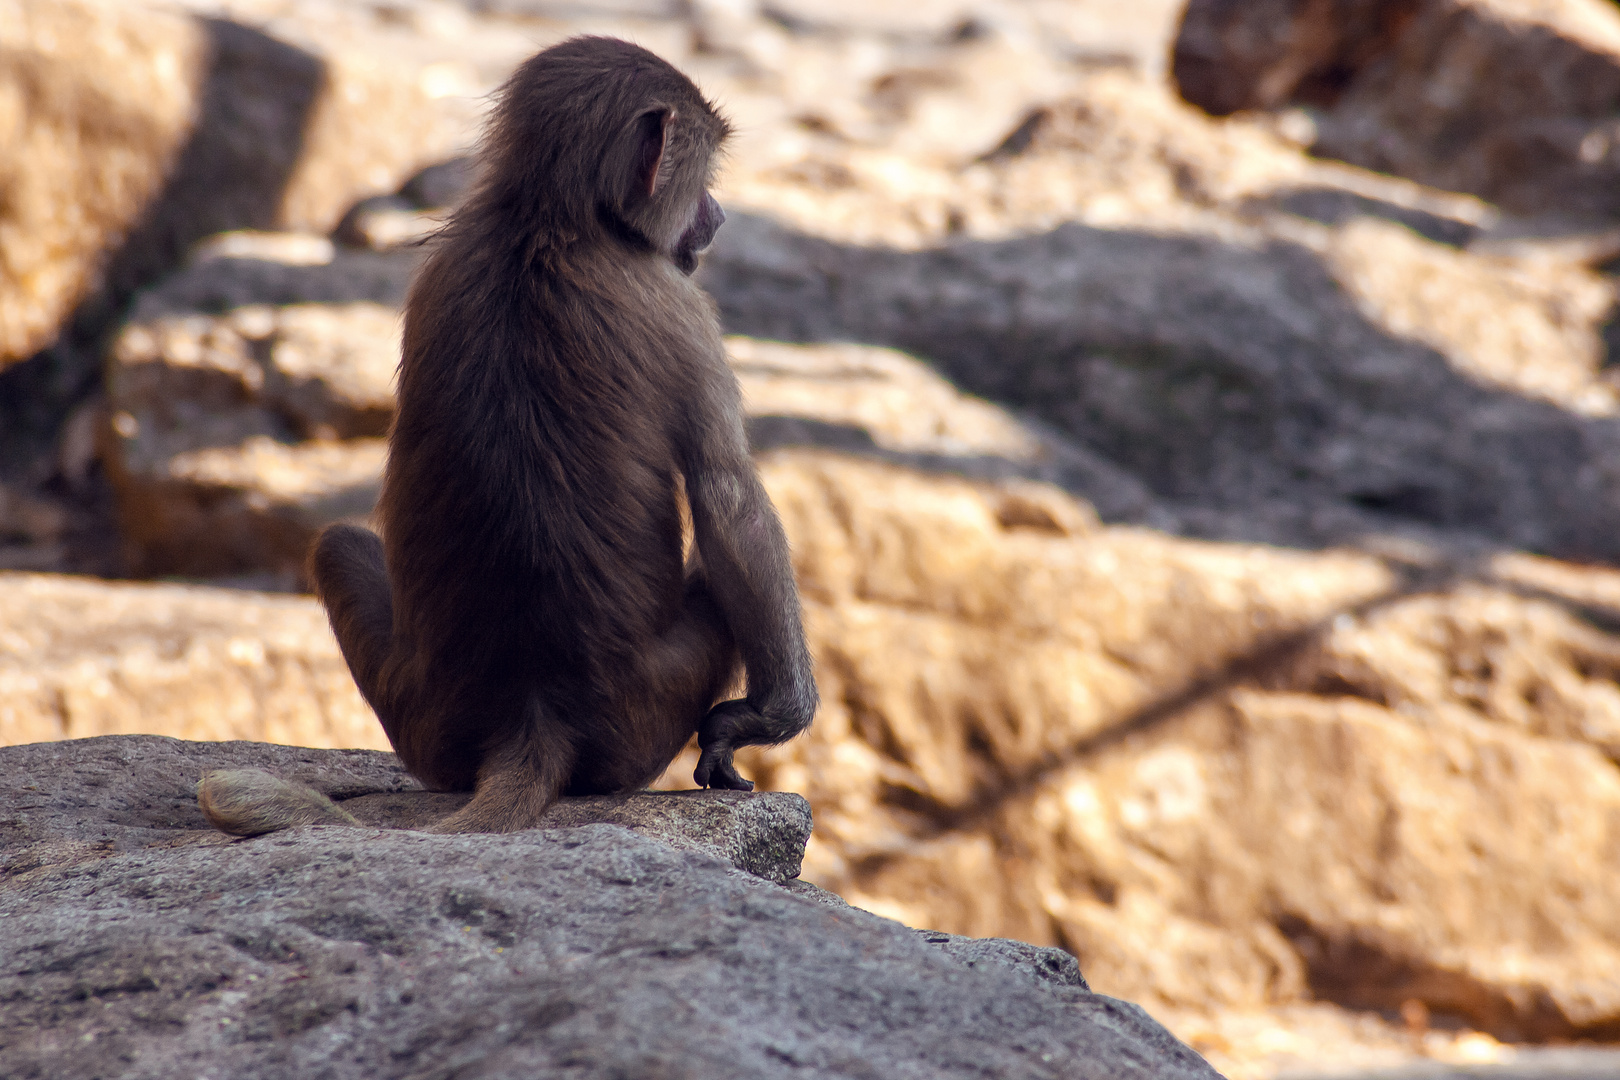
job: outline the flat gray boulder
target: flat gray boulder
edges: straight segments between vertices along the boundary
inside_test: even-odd
[[[556,826],[507,835],[436,835],[386,825],[429,820],[456,798],[422,792],[389,754],[116,736],[0,749],[0,1068],[3,1077],[540,1077],[1215,1077],[1214,1070],[1134,1005],[1089,992],[1072,958],[1054,949],[917,931],[859,910],[788,876],[808,835],[808,806],[789,794],[642,793],[617,799],[565,800]],[[204,770],[251,766],[312,784],[374,824],[306,827],[244,841],[208,831],[191,793]]]

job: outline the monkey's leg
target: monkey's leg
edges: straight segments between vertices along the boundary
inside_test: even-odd
[[[391,742],[397,744],[397,703],[383,682],[383,673],[391,651],[393,611],[390,585],[385,571],[382,541],[370,530],[342,524],[328,527],[319,536],[312,551],[309,566],[319,600],[325,608],[342,653],[360,691],[379,718]]]
[[[637,658],[635,679],[616,705],[612,720],[589,734],[589,741],[581,746],[580,763],[566,791],[571,794],[604,793],[641,789],[656,779],[687,744],[712,705],[736,679],[741,665],[726,620],[699,573],[689,574],[683,610],[673,625]]]
[[[518,724],[487,749],[478,770],[474,797],[465,807],[436,824],[430,831],[444,833],[477,832],[511,832],[536,826],[545,811],[556,801],[574,767],[578,752],[569,735],[555,719],[547,715],[538,701],[531,701]]]

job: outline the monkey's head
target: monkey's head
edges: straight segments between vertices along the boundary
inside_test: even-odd
[[[578,37],[540,52],[522,65],[505,85],[490,123],[483,158],[483,179],[474,200],[495,211],[505,224],[527,230],[546,243],[564,245],[590,241],[597,229],[670,258],[682,272],[691,274],[725,216],[709,192],[717,155],[729,132],[728,124],[686,76],[651,52],[626,42],[606,37]]]

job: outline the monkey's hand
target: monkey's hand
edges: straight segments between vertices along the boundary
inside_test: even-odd
[[[723,702],[712,708],[699,726],[698,734],[700,758],[693,775],[694,781],[699,787],[744,791],[753,790],[754,784],[738,774],[733,763],[734,750],[739,746],[749,744],[749,733],[767,724],[768,720],[743,698]]]

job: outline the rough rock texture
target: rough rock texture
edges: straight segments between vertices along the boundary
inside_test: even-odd
[[[1286,0],[1190,0],[1175,47],[1174,76],[1186,99],[1217,114],[1298,104],[1317,107],[1315,151],[1443,188],[1480,194],[1515,214],[1589,219],[1620,214],[1620,134],[1613,111],[1620,96],[1620,12],[1603,0],[1361,0],[1332,4],[1302,4]]]
[[[20,874],[95,850],[96,857],[148,848],[162,841],[206,843],[212,830],[196,804],[197,781],[207,772],[224,769],[257,769],[282,779],[306,784],[338,804],[364,827],[418,830],[465,804],[468,795],[425,792],[390,753],[366,750],[328,750],[239,741],[189,742],[161,736],[118,735],[5,748],[3,758],[12,800],[25,799],[27,813],[6,818],[0,843],[6,858],[4,875]],[[693,791],[564,798],[547,813],[545,828],[603,823],[621,826],[678,848],[701,852],[780,885],[797,878],[812,819],[804,798],[788,793]]]
[[[542,828],[607,823],[645,832],[677,848],[705,851],[755,875],[783,884],[797,878],[811,826],[809,803],[794,794],[686,790],[564,798],[542,817]],[[196,786],[196,798],[210,824],[235,836],[257,836],[295,825],[333,824],[425,829],[467,804],[469,794],[390,790],[345,796],[341,804],[312,784],[329,782],[320,778],[321,753],[314,753],[314,775],[310,783],[257,767],[217,766],[210,748],[222,744],[188,744],[181,748],[188,770],[201,763],[203,781]],[[253,817],[253,802],[290,796],[302,799],[297,819]],[[253,743],[235,747],[232,758],[268,756],[273,764],[281,747]],[[231,785],[221,825],[219,796],[221,781]],[[121,761],[140,754],[141,750],[124,752]],[[234,827],[246,820],[253,828]]]
[[[1089,992],[1069,956],[1011,943],[916,933],[887,920],[741,873],[714,855],[672,847],[626,827],[595,823],[498,836],[446,836],[340,827],[305,828],[244,842],[197,830],[200,814],[183,800],[203,758],[295,766],[346,790],[401,786],[385,755],[114,739],[0,750],[1,859],[0,910],[8,929],[0,950],[0,1072],[21,1077],[162,1076],[225,1069],[233,1076],[527,1076],[564,1070],[576,1076],[822,1076],[1215,1077],[1212,1069],[1134,1006]],[[692,796],[633,797],[662,804],[786,805],[786,796]],[[42,843],[25,831],[40,820],[70,829]]]
[[[689,791],[575,798],[561,801],[542,819],[544,828],[561,827],[601,822],[643,831],[674,847],[710,853],[749,873],[782,884],[800,876],[802,853],[811,829],[810,807],[802,797],[790,794]],[[1057,950],[1041,950],[1042,957]]]

